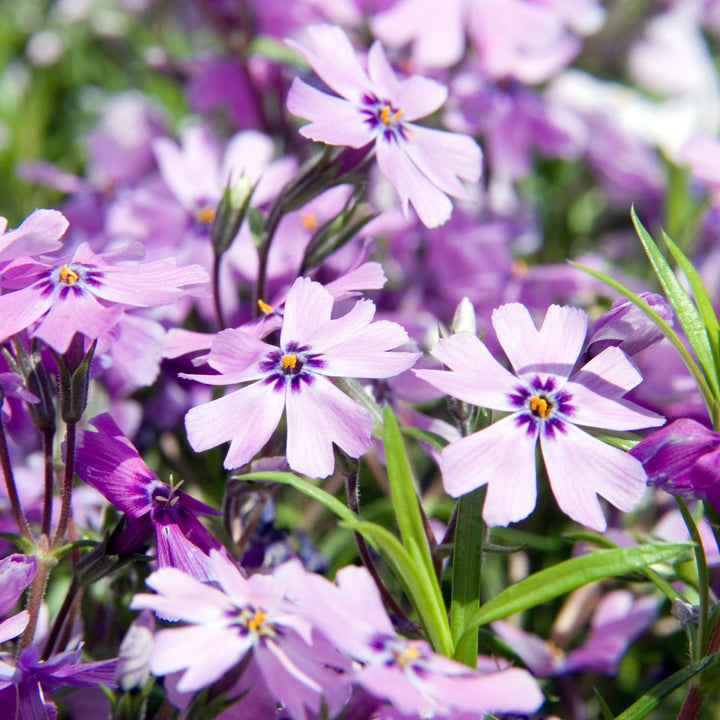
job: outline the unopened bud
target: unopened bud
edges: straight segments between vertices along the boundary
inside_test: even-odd
[[[468,297],[464,297],[458,305],[455,311],[451,325],[451,330],[452,334],[465,331],[472,333],[474,336],[477,332],[477,328],[475,310],[471,302]]]
[[[246,176],[242,176],[231,185],[229,180],[224,190],[211,226],[211,240],[216,255],[222,255],[229,247],[237,235],[247,212],[256,184],[252,183]]]

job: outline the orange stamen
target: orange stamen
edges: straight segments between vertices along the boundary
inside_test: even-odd
[[[260,299],[258,299],[257,303],[260,310],[264,314],[268,315],[274,312],[274,308]]]
[[[60,281],[68,285],[72,285],[76,283],[79,279],[79,275],[73,270],[66,265],[63,265],[60,270],[59,275]]]
[[[545,418],[550,414],[551,406],[546,399],[538,396],[535,396],[530,399],[530,409],[532,413],[542,418]]]
[[[297,355],[293,354],[287,354],[283,356],[281,361],[283,368],[287,368],[294,369],[297,363]]]

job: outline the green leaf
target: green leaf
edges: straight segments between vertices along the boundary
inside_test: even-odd
[[[647,716],[659,705],[662,700],[712,663],[717,660],[717,655],[712,655],[688,666],[662,681],[614,719],[617,720],[639,720]]]
[[[715,419],[718,413],[718,403],[708,383],[704,374],[677,334],[657,313],[646,301],[624,285],[606,274],[588,267],[569,261],[568,262],[573,266],[600,280],[614,289],[638,307],[654,322],[672,344],[682,359],[696,383],[705,403],[711,418]]]
[[[444,654],[451,653],[453,645],[443,598],[431,556],[425,531],[421,510],[403,440],[397,421],[390,407],[386,405],[383,416],[383,434],[387,471],[394,510],[404,546],[423,578],[423,583],[428,596],[422,598],[424,605],[430,604],[434,607],[428,622],[440,623],[442,627],[428,628],[428,632],[442,642],[441,646],[432,645],[436,651]]]
[[[415,562],[410,551],[404,547],[396,537],[385,528],[376,524],[362,521],[352,525],[352,529],[362,534],[383,556],[400,579],[420,619],[422,625],[435,651],[451,657],[454,650],[444,606],[437,603],[435,591],[432,585],[433,574],[430,578]]]
[[[359,521],[359,517],[342,502],[308,480],[289,472],[271,471],[250,473],[234,477],[239,480],[255,480],[275,482],[286,484],[298,489],[306,495],[322,503],[351,527]]]
[[[426,443],[430,445],[439,452],[443,450],[448,445],[448,441],[439,435],[419,428],[411,427],[402,427],[401,430],[402,434],[409,436]]]
[[[597,688],[593,688],[594,694],[597,701],[604,720],[615,720],[613,715],[609,707],[605,701],[601,694]]]
[[[720,367],[720,324],[708,294],[699,275],[690,261],[671,238],[663,230],[663,238],[673,257],[686,276],[691,287],[696,305],[709,339],[714,361],[709,368],[704,368],[717,394],[720,383],[718,375],[718,367]]]
[[[414,481],[397,421],[391,409],[387,405],[384,410],[383,423],[384,447],[389,481],[394,509],[404,546],[411,552],[417,553],[415,561],[422,563],[428,573],[435,574],[428,546]]]
[[[456,656],[464,651],[465,643],[472,642],[475,628],[501,618],[534,607],[571,591],[590,582],[639,570],[648,565],[670,559],[693,547],[692,543],[658,542],[630,548],[617,548],[602,550],[567,560],[532,575],[506,589],[485,603],[474,617],[456,648]]]
[[[633,207],[631,214],[636,230],[666,296],[673,307],[698,360],[706,375],[713,389],[716,398],[718,394],[718,380],[717,373],[714,367],[714,358],[708,333],[699,312],[692,299],[682,286],[672,269],[652,238],[639,219]]]
[[[640,569],[641,572],[662,591],[671,602],[678,598],[687,603],[687,598],[678,590],[650,567],[645,567]],[[603,548],[617,548],[619,546],[604,536],[586,531],[564,533],[563,536],[577,542],[582,541],[589,542]]]

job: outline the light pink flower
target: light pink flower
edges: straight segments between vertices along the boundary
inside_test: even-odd
[[[360,148],[373,143],[380,171],[389,179],[399,196],[406,216],[410,202],[425,226],[432,227],[442,224],[450,217],[452,205],[448,195],[461,198],[467,197],[462,180],[477,182],[481,173],[482,155],[479,147],[471,137],[416,125],[413,121],[437,111],[447,98],[447,87],[418,75],[400,80],[390,65],[381,44],[375,41],[368,53],[368,73],[363,69],[347,36],[341,28],[328,25],[318,25],[308,28],[314,52],[291,41],[292,46],[305,57],[317,74],[338,95],[334,96],[318,90],[297,78],[293,81],[287,103],[289,111],[312,122],[299,130],[304,136],[330,144]]]
[[[514,375],[499,364],[476,336],[461,332],[440,341],[431,353],[451,370],[417,370],[417,376],[468,403],[509,413],[506,417],[484,429],[448,445],[442,453],[441,468],[446,491],[456,497],[488,484],[483,518],[491,525],[505,525],[525,518],[536,505],[536,446],[539,441],[551,486],[560,508],[573,519],[600,532],[607,528],[598,494],[626,513],[637,506],[646,488],[646,472],[634,457],[581,430],[578,426],[620,431],[663,425],[664,419],[621,398],[643,380],[635,366],[618,347],[607,348],[574,373],[586,337],[588,320],[585,311],[570,307],[550,306],[541,329],[537,330],[526,307],[516,302],[496,308],[491,319],[499,341],[515,371]]]

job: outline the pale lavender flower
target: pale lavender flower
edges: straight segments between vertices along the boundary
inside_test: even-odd
[[[22,330],[29,329],[31,335],[40,338],[59,352],[66,352],[74,335],[78,333],[89,339],[96,339],[115,325],[126,307],[150,307],[172,303],[187,293],[198,292],[197,287],[209,281],[207,272],[199,266],[176,267],[172,259],[162,261],[125,263],[120,253],[95,254],[86,243],[82,243],[69,261],[65,262],[43,258],[20,258],[5,268],[2,286],[12,291],[0,296],[0,342]]]
[[[103,413],[90,422],[98,432],[81,431],[75,453],[75,470],[82,480],[99,491],[116,507],[127,515],[130,521],[110,551],[129,553],[146,543],[151,535],[155,534],[158,565],[179,567],[202,580],[213,579],[209,554],[212,549],[220,550],[222,546],[205,528],[198,519],[198,515],[219,514],[216,510],[181,491],[175,486],[162,482],[141,458],[129,439],[125,437],[109,414]]]
[[[68,228],[68,220],[57,210],[38,209],[28,216],[17,229],[7,230],[7,219],[0,216],[0,270],[14,259],[24,256],[51,252],[60,248],[62,244],[60,239]]]
[[[318,75],[338,96],[332,96],[314,88],[297,78],[292,82],[287,103],[289,111],[312,122],[299,130],[304,136],[330,144],[359,148],[373,144],[381,172],[389,179],[399,196],[405,215],[410,202],[423,223],[430,227],[442,224],[450,217],[452,205],[448,195],[461,198],[468,196],[461,180],[476,182],[481,174],[481,150],[471,137],[416,125],[412,122],[438,110],[447,98],[447,87],[421,76],[399,79],[390,65],[380,42],[375,42],[368,53],[368,73],[363,69],[347,36],[339,27],[319,25],[307,28],[315,51],[291,43],[307,60]]]
[[[522,659],[528,669],[537,677],[552,677],[570,672],[589,671],[612,675],[617,674],[618,664],[632,642],[651,625],[657,613],[657,601],[651,595],[636,599],[628,590],[617,590],[606,594],[598,604],[593,615],[588,636],[584,643],[576,649],[566,653],[553,643],[526,632],[506,621],[495,621],[491,627],[505,643]]]
[[[402,713],[424,717],[455,717],[462,712],[477,713],[529,713],[538,709],[543,700],[539,687],[527,672],[513,668],[497,672],[477,672],[448,658],[435,654],[426,641],[405,639],[396,633],[374,582],[365,567],[348,566],[338,571],[335,585],[319,575],[300,575],[302,570],[298,563],[287,563],[277,571],[294,589],[298,607],[310,616],[317,627],[343,652],[359,663],[351,679],[369,693],[389,703]]]
[[[465,402],[510,414],[487,428],[450,444],[442,453],[441,469],[446,490],[455,498],[487,483],[488,487],[483,517],[491,525],[505,525],[525,518],[536,505],[536,444],[540,443],[551,487],[561,509],[576,521],[602,532],[606,525],[598,494],[626,513],[637,505],[645,491],[646,474],[638,460],[579,429],[577,425],[619,431],[663,425],[664,419],[621,398],[643,380],[635,366],[619,348],[609,347],[574,373],[586,336],[588,320],[584,310],[551,305],[538,332],[526,307],[514,302],[494,310],[491,320],[500,343],[515,371],[515,375],[499,365],[479,339],[470,333],[459,333],[440,341],[431,353],[451,370],[416,370],[421,378]]]
[[[246,579],[229,559],[213,550],[211,557],[219,587],[211,587],[174,568],[164,568],[152,574],[146,583],[159,594],[138,594],[131,602],[132,609],[150,608],[165,618],[172,617],[189,624],[185,627],[161,630],[156,633],[150,660],[151,673],[162,676],[183,671],[175,689],[179,692],[191,692],[209,686],[238,664],[250,652],[250,662],[258,667],[264,684],[294,720],[305,720],[309,712],[317,714],[324,699],[332,717],[340,710],[347,696],[347,689],[338,680],[338,672],[348,668],[349,663],[315,632],[311,623],[299,614],[287,597],[290,588],[272,576],[256,575]]]
[[[358,301],[345,316],[331,320],[333,297],[323,286],[306,278],[298,278],[289,291],[285,303],[279,347],[269,345],[242,329],[225,330],[215,337],[207,361],[219,375],[183,375],[203,382],[216,385],[252,382],[239,390],[190,410],[185,418],[189,443],[197,451],[203,451],[227,441],[231,443],[224,464],[226,468],[235,468],[249,462],[268,440],[277,426],[285,409],[287,418],[287,458],[290,468],[313,477],[325,477],[334,470],[333,442],[351,457],[359,457],[368,449],[373,422],[369,412],[337,388],[328,377],[381,378],[396,375],[413,365],[419,354],[408,352],[388,352],[408,341],[402,326],[386,321],[373,322],[376,306],[369,300]]]

